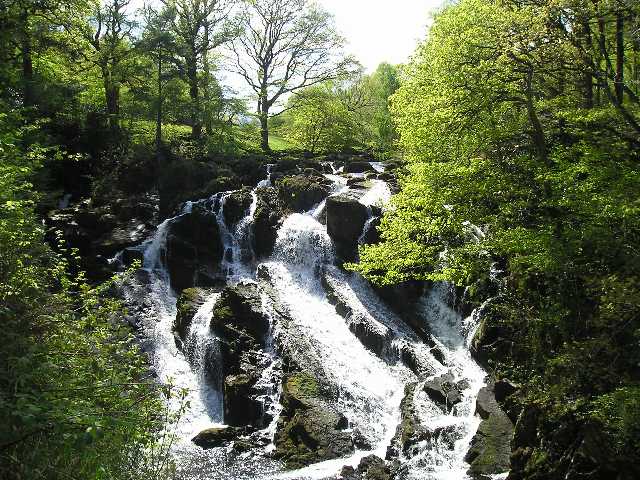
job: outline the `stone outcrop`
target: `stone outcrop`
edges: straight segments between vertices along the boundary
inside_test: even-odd
[[[464,386],[454,381],[454,377],[450,372],[425,382],[423,389],[428,396],[446,412],[450,412],[453,408],[456,405],[462,401],[462,391]]]
[[[354,468],[350,466],[345,466],[341,471],[340,477],[344,480],[391,480],[392,476],[391,470],[384,460],[374,455],[369,455],[362,458],[357,468]]]
[[[252,200],[251,189],[245,188],[228,194],[225,199],[224,210],[223,212],[226,225],[231,229],[239,221],[244,218],[251,205],[253,198]]]
[[[325,199],[329,193],[329,189],[323,177],[309,177],[305,175],[296,175],[282,178],[277,182],[278,196],[285,210],[292,212],[304,212],[308,211]]]
[[[372,172],[376,172],[372,165],[368,162],[362,161],[352,161],[345,164],[344,171],[346,173],[357,173]]]
[[[194,317],[200,307],[204,304],[208,292],[199,288],[189,288],[183,290],[177,300],[176,313],[176,317],[173,324],[173,330],[180,340],[184,340]]]
[[[468,473],[475,478],[483,478],[483,476],[508,472],[510,467],[511,446],[514,430],[514,425],[497,401],[495,397],[493,381],[489,384],[481,389],[477,397],[475,413],[480,416],[482,420],[471,442],[470,448],[465,457],[470,466]]]
[[[350,433],[345,430],[348,426],[347,418],[336,410],[326,392],[324,392],[320,383],[313,375],[307,372],[296,372],[288,375],[283,382],[283,391],[281,401],[283,407],[274,441],[276,446],[275,457],[284,461],[288,468],[298,468],[318,462],[348,455],[354,451],[354,445]]]
[[[169,273],[171,286],[176,291],[180,291],[186,288],[211,283],[217,271],[224,252],[219,233],[219,228],[215,217],[201,206],[194,206],[192,212],[178,217],[171,223],[167,234],[166,253],[166,262]]]
[[[224,415],[226,423],[233,426],[247,426],[262,427],[268,419],[264,418],[263,405],[258,396],[265,393],[255,386],[265,366],[262,351],[269,326],[269,320],[263,310],[260,290],[257,284],[247,283],[225,288],[214,307],[211,323],[211,329],[220,340],[220,363],[222,367],[220,373],[223,379],[224,397]]]
[[[326,207],[326,216],[327,232],[333,241],[338,255],[343,261],[351,261],[355,260],[357,253],[358,240],[363,231],[363,228],[369,216],[369,213],[366,206],[360,203],[357,196],[351,193],[344,193],[337,195],[333,195],[327,198]]]
[[[259,188],[256,193],[258,198],[254,219],[254,251],[258,258],[266,257],[272,254],[277,237],[277,231],[281,224],[284,214],[276,188]]]

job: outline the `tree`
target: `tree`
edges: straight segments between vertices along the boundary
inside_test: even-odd
[[[166,7],[158,11],[147,5],[144,9],[145,27],[142,38],[138,46],[152,57],[156,65],[156,131],[155,135],[156,151],[159,161],[161,153],[163,113],[164,95],[164,88],[169,80],[175,76],[176,72],[171,69],[175,59],[176,43],[174,36],[168,27],[174,22],[175,12],[172,8]]]
[[[108,0],[104,4],[98,0],[94,0],[86,7],[88,18],[83,15],[83,11],[72,4],[67,5],[58,20],[69,35],[68,41],[66,45],[74,54],[99,71],[103,86],[108,124],[113,130],[119,126],[121,84],[127,79],[127,62],[134,51],[132,47],[133,33],[137,23],[129,17],[127,10],[131,0]]]
[[[246,0],[240,18],[244,34],[239,36],[233,44],[233,56],[236,71],[246,82],[257,97],[257,114],[261,128],[261,146],[264,151],[269,151],[269,130],[268,121],[272,107],[284,97],[303,88],[330,80],[341,78],[353,70],[357,63],[351,58],[343,55],[344,40],[336,32],[331,15],[319,8],[309,0]]]
[[[209,54],[215,49],[227,42],[235,36],[237,31],[231,17],[232,10],[235,5],[235,0],[163,0],[164,4],[175,12],[171,28],[177,42],[177,51],[180,62],[179,66],[189,85],[189,94],[192,102],[190,115],[191,119],[192,136],[197,139],[201,137],[204,118],[201,91],[202,76],[199,72],[204,72],[205,91],[211,81],[211,72]]]

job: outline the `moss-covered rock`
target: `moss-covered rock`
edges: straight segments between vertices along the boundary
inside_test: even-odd
[[[177,218],[169,226],[167,237],[166,261],[169,272],[171,285],[174,290],[179,291],[199,284],[198,278],[206,276],[212,277],[217,270],[224,254],[217,221],[213,215],[201,207],[194,207],[191,213]]]
[[[311,373],[299,372],[288,375],[283,382],[282,404],[283,410],[279,419],[275,439],[275,457],[283,460],[288,467],[293,469],[326,460],[342,457],[353,452],[354,446],[350,433],[344,430],[349,426],[346,419],[330,402],[317,379]]]
[[[271,255],[277,238],[277,232],[283,218],[284,214],[282,206],[275,188],[259,188],[256,193],[258,198],[254,218],[254,252],[259,257],[265,257]]]
[[[193,318],[206,299],[207,293],[204,289],[198,288],[188,288],[183,290],[178,298],[176,308],[176,317],[173,324],[173,331],[177,334],[180,339],[184,340]]]
[[[329,189],[325,184],[323,177],[310,177],[303,175],[296,175],[282,178],[278,182],[278,195],[283,206],[287,210],[293,212],[304,212],[309,210],[326,198],[329,193]]]
[[[338,194],[327,198],[326,206],[326,214],[327,232],[333,241],[338,255],[345,261],[351,261],[355,260],[357,252],[358,240],[363,231],[363,228],[369,216],[367,207],[359,202],[357,196],[349,193]]]
[[[223,212],[226,225],[231,228],[240,220],[245,216],[252,203],[251,189],[246,188],[230,193],[225,197],[224,210]]]
[[[514,425],[495,399],[494,384],[491,382],[480,390],[476,403],[476,412],[482,419],[477,431],[472,440],[465,459],[470,465],[468,474],[479,479],[483,476],[507,472],[510,468],[511,446],[514,430]]]

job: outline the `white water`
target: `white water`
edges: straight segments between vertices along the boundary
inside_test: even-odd
[[[421,314],[433,331],[433,340],[444,356],[443,364],[432,355],[431,348],[421,341],[401,319],[394,314],[363,279],[355,275],[347,275],[332,267],[333,247],[324,226],[318,221],[325,211],[324,202],[307,214],[294,214],[287,217],[279,231],[274,256],[263,264],[276,291],[291,315],[291,323],[285,327],[271,323],[265,351],[268,361],[258,385],[268,391],[263,399],[266,411],[273,419],[261,433],[268,439],[273,440],[281,407],[278,401],[281,391],[281,361],[275,351],[275,343],[289,341],[290,337],[304,338],[308,351],[302,352],[312,368],[335,389],[337,408],[348,418],[350,428],[371,445],[371,450],[356,452],[353,456],[320,463],[295,472],[279,472],[280,466],[261,454],[249,461],[244,453],[239,458],[243,466],[229,459],[229,450],[202,451],[189,441],[200,430],[223,423],[222,378],[215,375],[216,340],[210,333],[211,310],[220,294],[210,294],[195,316],[185,339],[184,354],[177,348],[172,331],[177,296],[170,289],[164,262],[164,253],[169,226],[175,218],[162,222],[153,238],[144,243],[144,268],[149,273],[148,298],[151,307],[144,331],[152,346],[151,361],[160,381],[169,382],[186,389],[189,406],[175,432],[179,439],[175,449],[183,479],[265,478],[320,479],[334,476],[346,464],[356,465],[363,456],[373,453],[383,458],[400,422],[400,405],[406,384],[431,379],[419,379],[400,359],[398,352],[408,346],[433,377],[450,371],[457,380],[466,380],[468,384],[463,393],[463,401],[445,415],[419,387],[413,401],[426,427],[432,430],[442,426],[448,432],[432,444],[419,444],[403,457],[402,478],[432,480],[465,479],[467,467],[463,459],[479,421],[473,414],[477,393],[483,383],[484,373],[470,357],[467,344],[478,318],[463,319],[446,305],[447,287],[440,284],[421,300]],[[229,229],[224,220],[224,204],[228,193],[219,194],[214,210],[225,249],[222,271],[228,283],[255,279],[256,263],[251,244],[253,219],[258,198],[254,189],[251,204],[244,218]],[[388,339],[384,356],[378,356],[364,346],[349,328],[352,321],[364,322]],[[319,279],[324,273],[354,313],[350,318],[342,318],[328,300]],[[385,182],[375,180],[360,201],[370,209],[372,205],[385,206],[391,195]],[[346,191],[346,180],[342,175],[325,175],[334,182],[333,193]],[[258,187],[270,187],[271,167],[267,167],[268,176]],[[190,214],[193,204],[188,201],[180,215]],[[269,303],[264,300],[264,310],[269,313]],[[274,447],[271,443],[265,450],[269,453]]]

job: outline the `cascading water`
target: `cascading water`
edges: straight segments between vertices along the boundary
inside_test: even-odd
[[[436,285],[420,302],[420,313],[431,332],[431,343],[427,344],[391,310],[366,281],[354,274],[346,274],[334,267],[333,245],[320,219],[325,212],[324,201],[308,213],[294,213],[285,218],[279,230],[274,255],[259,267],[267,272],[271,285],[290,315],[290,325],[274,324],[270,300],[263,298],[263,311],[270,321],[264,352],[266,365],[256,385],[264,394],[260,399],[270,421],[260,433],[268,445],[260,450],[234,455],[228,447],[204,451],[189,441],[200,430],[223,423],[223,391],[218,339],[210,331],[212,309],[221,294],[209,293],[191,322],[181,349],[177,347],[172,328],[176,313],[176,296],[170,287],[165,261],[167,237],[171,224],[179,217],[190,213],[194,204],[189,201],[178,216],[161,223],[153,237],[143,244],[148,311],[143,322],[153,366],[161,382],[171,381],[186,390],[190,405],[176,431],[178,441],[174,449],[182,479],[235,479],[264,478],[317,479],[334,478],[344,464],[356,465],[362,457],[373,453],[383,458],[394,441],[401,418],[400,405],[408,385],[422,385],[437,376],[448,372],[463,389],[461,402],[446,414],[418,387],[411,401],[425,427],[440,433],[400,454],[402,465],[396,478],[441,480],[466,478],[467,465],[463,459],[479,421],[474,415],[474,402],[485,375],[471,358],[467,344],[478,318],[463,319],[447,305],[448,288],[443,284]],[[304,339],[309,366],[333,388],[337,409],[346,416],[350,429],[362,445],[351,457],[323,462],[292,472],[284,472],[281,464],[269,458],[281,409],[282,362],[277,352],[292,337]],[[257,262],[252,248],[253,222],[258,200],[256,189],[271,187],[271,166],[267,166],[267,177],[251,192],[252,201],[243,218],[234,225],[227,225],[224,214],[226,200],[232,192],[220,193],[205,202],[217,221],[224,249],[221,272],[227,284],[256,280]],[[392,194],[382,180],[370,180],[360,202],[367,206],[370,214],[362,239],[373,218],[372,207],[386,204]],[[332,165],[333,174],[324,175],[333,182],[332,195],[348,190],[347,179]],[[327,287],[348,307],[349,315],[341,315],[328,300]],[[379,338],[383,345],[379,352],[367,345],[365,338]],[[416,365],[408,365],[404,359],[409,351]],[[384,171],[383,165],[371,164],[376,171]]]

